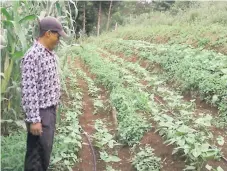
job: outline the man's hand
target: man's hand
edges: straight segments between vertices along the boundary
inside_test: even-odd
[[[30,126],[30,131],[32,134],[37,136],[42,134],[42,124],[40,123],[31,123]]]

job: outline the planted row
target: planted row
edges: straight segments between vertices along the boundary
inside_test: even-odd
[[[104,45],[104,47],[114,52],[119,52],[123,53],[127,56],[128,55],[136,54],[143,59],[149,59],[152,63],[156,63],[160,64],[167,73],[166,75],[168,79],[174,81],[174,82],[178,89],[184,92],[190,91],[194,92],[198,92],[201,98],[213,105],[217,105],[220,112],[220,116],[222,116],[222,123],[224,124],[225,119],[227,118],[226,97],[227,92],[226,85],[227,72],[226,71],[227,66],[226,55],[219,54],[214,52],[198,49],[192,49],[187,46],[183,45],[162,45],[150,44],[146,42],[140,41],[134,41],[116,40],[108,44]]]
[[[100,75],[103,80],[108,79],[107,83],[113,84],[117,84],[117,86],[111,86],[111,95],[110,97],[113,104],[116,108],[118,112],[118,120],[120,121],[119,128],[119,132],[121,137],[125,137],[127,143],[133,137],[128,136],[133,128],[130,127],[139,127],[134,123],[139,123],[136,118],[133,123],[131,117],[138,116],[143,116],[138,114],[138,112],[144,113],[145,112],[150,112],[154,116],[167,116],[173,119],[167,120],[163,119],[163,120],[155,118],[159,126],[162,126],[162,124],[167,124],[167,127],[170,121],[177,128],[181,127],[182,125],[189,130],[193,130],[193,133],[197,133],[197,137],[191,137],[191,134],[178,133],[177,129],[173,129],[169,128],[174,136],[174,142],[171,136],[164,137],[168,139],[173,143],[177,145],[176,152],[182,152],[187,158],[192,168],[192,166],[197,168],[201,166],[204,160],[208,160],[205,156],[209,156],[210,158],[219,157],[219,149],[210,149],[210,145],[207,143],[210,137],[208,133],[205,131],[207,124],[202,124],[205,119],[209,126],[210,118],[204,118],[203,122],[200,118],[194,122],[198,125],[191,128],[189,121],[193,121],[190,116],[190,112],[185,111],[185,113],[179,112],[177,116],[172,117],[167,115],[169,111],[165,109],[162,105],[154,101],[154,95],[144,91],[134,83],[129,86],[125,86],[123,79],[128,77],[114,77],[116,81],[112,82],[112,77],[108,77],[108,74],[104,75],[103,73],[111,72],[111,74],[115,76],[117,75],[119,76],[120,66],[116,65],[117,68],[111,68],[112,64],[106,61],[101,57],[99,55],[95,55],[96,62],[90,58],[94,57],[92,49],[90,52],[87,48],[85,53],[79,52],[79,55],[84,59],[91,68],[91,70],[96,74],[98,79]],[[195,150],[201,149],[201,145],[204,149],[197,154],[192,155]],[[168,129],[163,129],[161,135],[168,135]],[[191,142],[186,141],[185,139],[191,139],[197,146],[190,144]],[[133,135],[135,137],[136,133],[139,133],[138,129]],[[188,118],[181,116],[187,114]],[[182,142],[186,144],[185,146],[182,146]],[[102,65],[97,65],[98,62]],[[208,152],[211,151],[212,155]],[[132,75],[131,78],[135,78]],[[198,139],[199,136],[202,139]]]
[[[97,81],[103,84],[110,92],[110,98],[112,105],[116,108],[117,112],[117,118],[119,123],[118,126],[118,132],[121,140],[125,143],[132,145],[138,142],[142,137],[144,133],[150,128],[150,124],[148,124],[145,118],[139,115],[135,112],[140,109],[138,106],[134,105],[136,103],[135,98],[138,93],[139,95],[138,89],[133,89],[132,87],[138,84],[136,80],[132,77],[128,77],[130,73],[126,70],[122,70],[122,68],[120,68],[115,64],[111,63],[107,60],[104,59],[98,55],[92,53],[92,49],[88,47],[85,52],[79,48],[76,52],[85,62],[86,64],[90,66],[90,71],[97,76]],[[128,89],[123,88],[127,83]],[[141,104],[140,107],[144,107]]]

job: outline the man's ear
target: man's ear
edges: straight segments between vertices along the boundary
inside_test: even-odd
[[[50,37],[50,31],[46,31],[45,34],[46,37]]]

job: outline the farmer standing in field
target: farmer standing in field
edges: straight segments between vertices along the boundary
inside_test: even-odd
[[[58,43],[60,36],[67,37],[60,23],[56,18],[52,17],[46,17],[40,21],[40,34],[38,39],[34,43],[32,47],[30,48],[22,59],[21,63],[22,79],[22,105],[23,109],[26,114],[26,118],[25,119],[28,131],[27,136],[27,149],[25,159],[24,171],[46,171],[49,165],[51,152],[52,150],[56,119],[56,109],[59,102],[60,96],[60,83],[59,76],[57,72],[57,67],[56,56],[53,50]]]

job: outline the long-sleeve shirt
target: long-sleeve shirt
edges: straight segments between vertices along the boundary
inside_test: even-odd
[[[24,111],[26,115],[25,121],[27,122],[34,123],[41,122],[41,120],[39,112],[40,108],[46,108],[53,105],[57,105],[59,103],[60,95],[60,82],[59,75],[57,71],[57,62],[56,58],[57,58],[56,54],[52,51],[50,51],[37,41],[35,41],[32,47],[28,50],[23,58],[22,57],[21,63],[22,81],[21,79],[22,99],[22,106]]]

